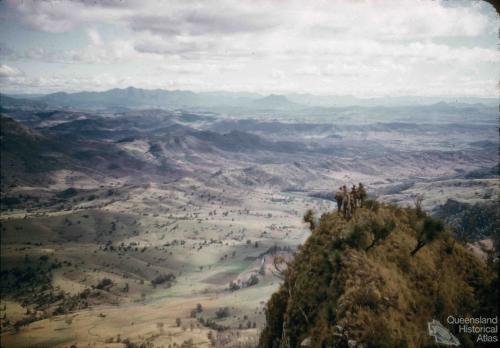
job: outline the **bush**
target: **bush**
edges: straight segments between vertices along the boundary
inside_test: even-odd
[[[426,216],[420,226],[417,230],[417,243],[415,247],[411,252],[412,256],[416,254],[422,247],[438,238],[444,231],[444,224],[441,220],[427,216]]]
[[[380,203],[375,200],[371,199],[370,200],[366,200],[364,203],[364,207],[365,207],[370,210],[376,213],[377,213],[380,207]]]
[[[235,282],[231,281],[229,284],[229,290],[231,291],[235,291],[240,289],[240,286]]]
[[[385,221],[378,217],[375,217],[370,220],[370,232],[372,235],[372,243],[365,249],[368,250],[373,247],[382,240],[386,239],[395,228],[396,226],[394,219],[386,219]]]
[[[171,273],[166,274],[160,275],[159,275],[152,280],[151,283],[154,286],[162,284],[166,282],[175,280],[176,276]]]
[[[217,319],[220,319],[228,317],[230,313],[228,307],[220,307],[215,313]]]
[[[97,285],[96,288],[102,290],[106,290],[110,288],[113,284],[113,282],[111,279],[107,278],[103,278]]]
[[[58,197],[63,198],[69,198],[73,197],[78,194],[78,192],[75,188],[71,187],[57,194]]]
[[[351,232],[348,237],[347,240],[348,245],[354,248],[359,249],[365,249],[367,245],[367,234],[364,228],[359,224],[354,224],[351,228]]]
[[[314,230],[315,226],[314,217],[314,212],[310,209],[308,210],[307,210],[303,217],[303,221],[307,223],[309,223],[309,227],[311,231]]]
[[[246,281],[246,286],[248,287],[258,284],[259,280],[259,278],[254,274],[253,273],[247,282]]]

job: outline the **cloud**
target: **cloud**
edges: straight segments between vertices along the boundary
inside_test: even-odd
[[[115,22],[125,15],[133,9],[127,1],[94,1],[82,0],[78,1],[56,0],[48,1],[28,0],[24,1],[10,0],[5,0],[6,6],[14,11],[14,15],[25,24],[34,29],[54,33],[65,32],[73,29],[78,26],[83,24],[103,22]]]
[[[101,46],[102,44],[102,40],[100,35],[98,31],[94,28],[90,28],[88,29],[87,30],[87,34],[91,45],[97,46]]]
[[[9,65],[0,64],[0,78],[10,78],[22,76],[25,74],[18,69],[13,67],[7,66]]]
[[[218,1],[159,1],[155,0],[65,1],[7,0],[6,2],[20,17],[27,24],[36,29],[52,32],[63,32],[85,23],[95,23],[100,22],[122,24],[136,31],[146,31],[168,35],[195,35],[253,33],[281,27],[287,30],[296,29],[320,35],[330,36],[334,33],[352,36],[369,36],[383,38],[410,38],[462,36],[477,36],[484,32],[493,30],[495,19],[484,15],[485,8],[491,5],[479,2],[470,3],[458,1],[454,6],[442,1],[414,1],[410,0],[396,1],[320,1],[306,2],[297,0],[287,1],[257,1],[247,2],[222,0]]]
[[[244,13],[234,13],[234,10],[227,13],[216,11],[210,8],[198,10],[194,9],[187,11],[180,11],[176,13],[160,14],[134,15],[124,19],[132,30],[137,31],[144,31],[171,36],[180,35],[188,35],[197,36],[211,34],[219,34],[232,35],[242,33],[250,32],[254,33],[260,31],[267,30],[278,24],[271,17],[264,15],[257,16],[253,13],[248,16]]]
[[[133,42],[125,40],[116,40],[108,42],[103,41],[98,32],[94,30],[88,30],[87,33],[89,41],[88,45],[77,49],[68,50],[39,47],[30,47],[23,50],[15,50],[0,44],[0,52],[3,59],[13,62],[20,61],[33,61],[47,63],[72,64],[103,64],[107,65],[127,62],[136,59],[142,59],[146,56],[133,48]]]
[[[203,35],[207,33],[232,33],[251,32],[268,29],[277,24],[274,15],[263,10],[259,10],[259,4],[246,4],[235,1],[200,2],[194,1],[169,1],[165,2],[153,0],[111,1],[44,1],[28,0],[20,2],[15,0],[6,0],[7,5],[12,8],[24,23],[35,29],[51,32],[63,32],[71,30],[79,25],[99,22],[121,24],[126,26],[135,31],[146,31],[171,35],[183,34],[194,35]]]
[[[163,37],[149,35],[143,36],[139,39],[135,40],[134,49],[142,53],[146,53],[166,55],[181,55],[193,52],[209,52],[216,47],[215,41],[210,39],[203,40],[199,40],[195,38],[187,37],[176,37],[166,41]]]
[[[20,60],[73,65],[72,75],[76,76],[81,65],[106,65],[110,73],[101,81],[79,76],[80,86],[91,90],[112,82],[118,88],[123,76],[130,76],[132,86],[174,86],[186,89],[238,89],[263,92],[307,92],[364,95],[413,93],[495,95],[500,57],[495,43],[498,17],[492,7],[484,2],[415,1],[411,0],[353,1],[322,0],[307,2],[298,0],[278,1],[267,0],[241,1],[152,0],[60,1],[5,0],[9,13],[26,26],[51,35],[62,35],[79,30],[86,34],[86,40],[77,48],[69,50],[57,46],[33,44],[28,48],[9,49],[17,45],[0,45],[0,53],[5,61],[13,66]],[[39,73],[38,83],[56,86],[50,76],[57,76],[57,70]],[[59,79],[67,78],[71,75],[61,75]]]

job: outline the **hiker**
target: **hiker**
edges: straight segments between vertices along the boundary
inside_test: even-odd
[[[337,206],[337,211],[339,212],[341,211],[343,196],[342,191],[342,187],[339,187],[338,191],[335,192],[334,196]]]
[[[345,219],[346,218],[347,219],[351,217],[351,197],[347,189],[346,185],[343,185],[342,188],[342,211]]]
[[[350,192],[351,196],[352,202],[351,202],[353,210],[357,207],[358,195],[358,191],[357,193],[356,187],[357,186],[353,185]]]
[[[362,183],[359,183],[358,186],[358,191],[357,193],[360,206],[361,207],[363,207],[364,200],[366,199],[367,195],[367,193]]]

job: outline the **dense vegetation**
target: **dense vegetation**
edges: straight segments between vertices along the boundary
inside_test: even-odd
[[[497,315],[498,279],[494,270],[499,264],[487,265],[454,239],[447,227],[418,208],[402,208],[370,201],[362,208],[358,208],[352,220],[346,220],[338,213],[324,214],[316,225],[311,223],[312,234],[283,273],[284,283],[269,301],[266,315],[267,323],[260,337],[259,347],[297,347],[304,344],[313,347],[431,347],[434,343],[427,331],[427,322],[435,318],[445,324],[447,315],[466,316]],[[476,346],[475,337],[457,333],[458,325],[450,328],[464,346]],[[312,221],[310,213],[305,216],[305,221]]]
[[[448,224],[454,227],[457,238],[472,241],[479,240],[491,236],[495,237],[495,233],[498,227],[497,220],[500,209],[496,202],[483,202],[472,204],[457,201],[449,198],[446,203],[438,208],[435,215],[443,219]]]

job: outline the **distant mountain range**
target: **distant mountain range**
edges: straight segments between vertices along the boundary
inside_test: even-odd
[[[350,96],[317,96],[309,94],[271,95],[265,96],[254,93],[226,92],[198,92],[175,90],[171,91],[159,89],[151,90],[130,87],[123,89],[115,89],[99,92],[82,92],[72,93],[60,92],[44,95],[22,95],[0,96],[0,104],[5,107],[9,105],[18,106],[23,103],[33,107],[42,107],[49,105],[60,107],[87,108],[109,108],[113,107],[136,108],[167,108],[171,109],[186,108],[197,108],[230,107],[264,110],[297,110],[314,107],[337,107],[360,106],[364,107],[387,106],[407,106],[428,105],[442,103],[455,105],[472,104],[482,104],[490,106],[498,105],[498,101],[494,98],[484,98],[466,97],[462,98],[442,97],[395,97],[361,98]],[[18,100],[30,100],[30,103],[22,102]]]
[[[92,108],[108,108],[112,107],[139,108],[168,108],[172,109],[181,108],[214,107],[218,107],[223,106],[227,107],[254,108],[262,109],[269,108],[286,108],[299,106],[289,102],[285,96],[273,96],[263,97],[257,94],[213,92],[196,93],[191,91],[148,90],[129,87],[125,89],[113,89],[101,92],[81,92],[73,93],[59,92],[42,96],[33,97],[29,95],[25,96],[19,95],[15,98],[7,96],[9,104],[16,104],[10,99],[16,99],[20,98],[48,104],[59,107]]]
[[[25,98],[17,97],[13,97],[7,96],[3,94],[0,94],[0,111],[3,111],[5,109],[46,109],[48,106],[48,104],[40,100],[36,99]]]

